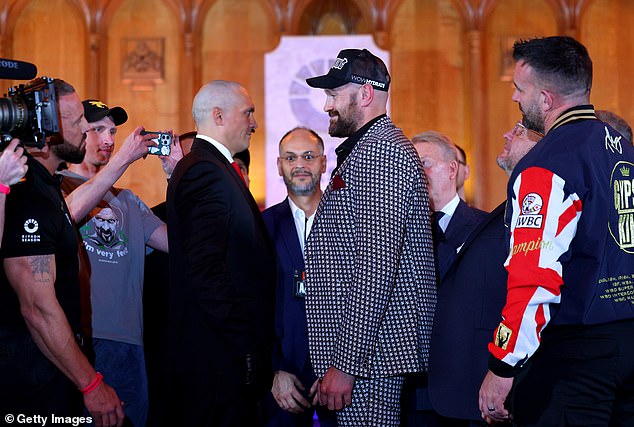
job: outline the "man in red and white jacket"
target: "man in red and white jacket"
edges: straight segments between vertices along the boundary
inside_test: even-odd
[[[480,391],[480,409],[485,420],[491,423],[512,418],[517,426],[604,425],[632,425],[634,417],[634,195],[630,176],[634,176],[634,149],[614,129],[597,119],[589,99],[592,77],[592,63],[585,47],[571,37],[550,37],[516,42],[513,54],[516,61],[513,100],[519,104],[525,126],[547,135],[518,164],[509,180],[506,224],[510,230],[509,255],[505,263],[508,272],[507,297],[501,321],[489,346],[492,357]]]

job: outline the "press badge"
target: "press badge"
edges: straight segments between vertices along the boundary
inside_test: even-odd
[[[306,274],[304,270],[295,270],[293,276],[293,295],[298,298],[304,298],[306,294],[305,281],[305,276]]]

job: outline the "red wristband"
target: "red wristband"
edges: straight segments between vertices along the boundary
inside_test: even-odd
[[[83,389],[79,390],[84,394],[87,394],[95,390],[101,383],[103,379],[103,375],[97,371],[95,379],[90,383]]]
[[[0,183],[0,193],[9,194],[10,192],[10,187],[4,184]]]

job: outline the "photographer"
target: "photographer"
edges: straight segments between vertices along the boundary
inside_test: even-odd
[[[85,155],[85,140],[88,126],[83,116],[83,107],[73,87],[57,78],[54,85],[58,100],[61,134],[47,137],[43,148],[27,147],[28,169],[25,180],[14,186],[6,201],[6,228],[0,253],[3,259],[4,271],[0,276],[0,352],[4,357],[0,359],[0,414],[10,414],[72,416],[82,415],[82,402],[97,426],[121,426],[124,418],[122,403],[114,390],[103,381],[102,375],[96,372],[82,352],[82,347],[87,344],[81,334],[78,248],[77,235],[70,212],[63,199],[55,172],[63,162],[80,163]],[[75,214],[90,208],[90,203],[96,196],[78,194]],[[96,178],[84,191],[94,193],[106,185]],[[148,144],[141,135],[135,137],[138,148]],[[115,177],[120,168],[114,168],[102,181]]]
[[[17,183],[26,173],[28,169],[26,163],[27,159],[24,155],[24,149],[18,146],[19,140],[13,139],[7,147],[2,152],[0,156],[0,241],[1,243],[4,226],[4,213],[6,198],[10,191],[10,186]]]

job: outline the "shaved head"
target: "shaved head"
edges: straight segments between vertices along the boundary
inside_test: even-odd
[[[198,134],[208,136],[226,147],[232,155],[249,148],[251,136],[258,126],[254,116],[255,106],[251,98],[245,88],[237,82],[214,80],[203,86],[196,95],[193,102],[192,112]]]
[[[246,90],[237,82],[218,80],[214,80],[203,86],[196,95],[193,102],[192,113],[194,121],[198,126],[209,120],[212,109],[217,107],[224,111],[234,106],[238,99],[237,94],[242,93],[246,94]]]

